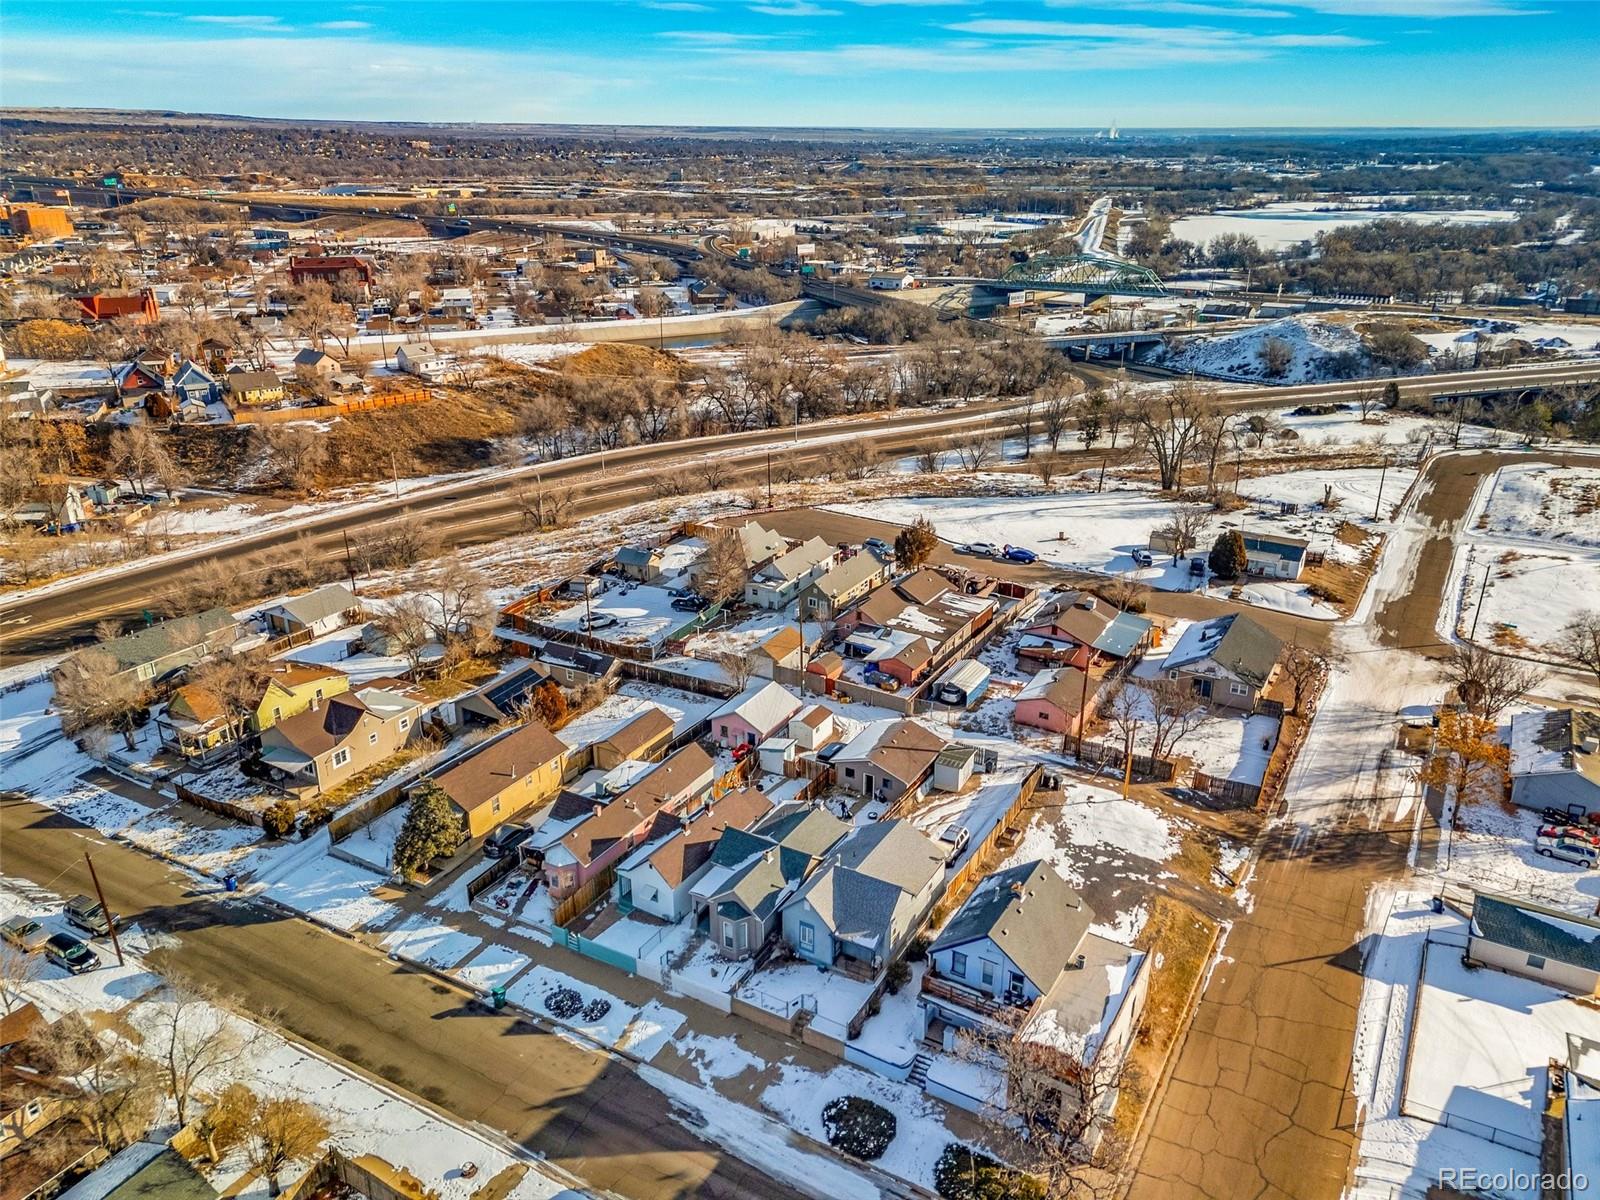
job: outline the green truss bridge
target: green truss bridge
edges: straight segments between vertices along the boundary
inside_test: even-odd
[[[1084,253],[1064,256],[1039,256],[1013,266],[997,279],[962,277],[936,277],[926,280],[932,286],[949,284],[970,287],[974,292],[1003,293],[1027,290],[1077,292],[1090,296],[1118,295],[1162,298],[1169,294],[1161,279],[1150,269],[1108,255]]]

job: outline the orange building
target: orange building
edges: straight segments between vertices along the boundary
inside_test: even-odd
[[[17,206],[11,210],[11,221],[14,232],[19,235],[40,239],[70,236],[74,231],[74,226],[67,209],[63,207]]]

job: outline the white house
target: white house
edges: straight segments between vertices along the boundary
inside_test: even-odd
[[[725,829],[748,829],[772,812],[773,801],[755,789],[745,788],[728,794],[698,810],[693,816],[664,816],[658,820],[654,835],[618,865],[612,896],[623,912],[636,910],[675,924],[692,911],[691,889],[712,867],[712,855]]]
[[[271,632],[280,635],[307,633],[316,638],[352,623],[361,613],[360,600],[343,584],[329,584],[310,592],[281,602],[265,609],[262,614]]]
[[[801,545],[777,556],[754,571],[746,584],[745,596],[747,603],[770,610],[781,610],[792,604],[801,589],[830,570],[836,559],[836,549],[820,537],[813,537]]]
[[[396,365],[404,373],[430,380],[441,378],[451,367],[453,362],[451,356],[438,350],[429,342],[403,343],[396,351]]]
[[[776,682],[752,684],[712,713],[709,720],[712,738],[720,746],[757,745],[786,726],[788,721],[802,706],[802,701]]]
[[[902,269],[873,275],[869,278],[869,288],[876,290],[904,290],[915,286],[915,279],[910,271]]]

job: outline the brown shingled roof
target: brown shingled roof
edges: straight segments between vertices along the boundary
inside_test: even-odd
[[[518,779],[562,758],[568,748],[541,723],[531,722],[494,739],[484,742],[429,777],[464,811],[469,812],[490,802]]]

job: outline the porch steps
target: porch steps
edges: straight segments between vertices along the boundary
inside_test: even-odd
[[[915,1057],[907,1080],[919,1088],[926,1087],[928,1070],[932,1066],[933,1059],[927,1053],[918,1052]]]

